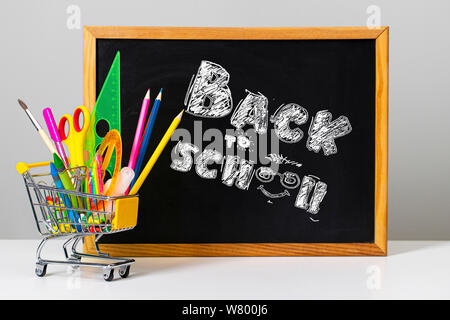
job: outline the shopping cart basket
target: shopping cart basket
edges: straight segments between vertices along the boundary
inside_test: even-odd
[[[86,173],[86,167],[69,168],[71,175],[76,191],[63,190],[55,188],[52,176],[48,173],[50,162],[44,162],[29,164],[21,162],[16,165],[17,172],[22,175],[30,202],[38,231],[44,236],[37,249],[36,275],[40,277],[46,275],[47,264],[66,264],[74,267],[83,266],[99,267],[103,268],[104,280],[111,281],[114,277],[114,269],[119,269],[119,275],[124,279],[129,275],[130,265],[135,261],[131,259],[112,257],[99,251],[97,242],[105,234],[110,234],[133,229],[136,226],[139,196],[110,197],[79,192]],[[56,239],[62,237],[68,238],[63,245],[65,260],[49,260],[41,258],[41,253],[46,242],[51,239]],[[86,236],[94,236],[97,254],[86,254],[76,250],[77,244]],[[41,173],[30,173],[31,169],[41,167],[48,171]],[[71,251],[70,256],[67,249],[71,243]],[[90,261],[85,263],[81,258],[93,258],[95,259],[82,259]]]

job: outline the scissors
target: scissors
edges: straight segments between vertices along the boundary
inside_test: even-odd
[[[67,146],[69,150],[71,161],[71,166],[73,167],[84,166],[84,162],[83,153],[85,137],[89,127],[90,123],[90,114],[85,106],[79,106],[74,110],[73,116],[66,114],[62,116],[59,122],[58,129],[61,139]],[[67,136],[65,130],[66,121],[69,125],[69,130]],[[81,128],[80,126],[80,117],[81,113],[83,116],[83,123]]]

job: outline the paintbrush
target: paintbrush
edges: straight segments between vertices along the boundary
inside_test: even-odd
[[[48,136],[39,123],[33,116],[27,106],[22,100],[18,99],[19,104],[23,109],[26,113],[38,132],[52,154],[55,153],[57,154],[57,151],[55,147]]]

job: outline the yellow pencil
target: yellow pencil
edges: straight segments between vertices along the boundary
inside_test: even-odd
[[[167,144],[176,128],[177,128],[181,120],[184,109],[174,119],[169,127],[149,160],[136,181],[128,195],[135,195],[139,190],[141,186],[145,180]]]

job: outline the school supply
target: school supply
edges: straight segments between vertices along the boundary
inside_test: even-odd
[[[147,92],[143,100],[127,167],[121,169],[122,155],[122,142],[120,134],[120,53],[117,53],[91,115],[84,106],[77,107],[72,114],[65,114],[56,123],[51,108],[44,108],[43,113],[49,132],[49,138],[21,100],[18,101],[53,154],[53,162],[45,164],[50,167],[50,174],[32,174],[29,169],[42,166],[42,164],[17,164],[17,171],[23,176],[37,226],[40,233],[45,236],[37,251],[36,275],[45,276],[47,265],[52,263],[73,265],[102,266],[104,270],[104,278],[108,281],[112,280],[114,269],[119,269],[119,274],[123,277],[128,276],[129,267],[135,260],[118,258],[119,262],[109,263],[86,263],[81,261],[81,257],[88,256],[75,250],[82,236],[93,235],[97,241],[102,235],[131,229],[135,227],[137,220],[138,196],[134,195],[126,196],[132,181],[136,181],[135,194],[151,170],[181,120],[183,111],[174,119],[143,171],[138,180],[134,170],[137,164],[140,172],[161,101],[162,89],[155,100],[147,121],[146,120],[150,102],[150,88]],[[69,236],[63,246],[66,259],[62,261],[41,259],[40,253],[46,241],[59,236]],[[98,129],[106,123],[107,135],[102,134]],[[111,175],[111,179],[102,183],[107,170]],[[43,180],[47,175],[54,184],[48,183]],[[102,259],[116,259],[101,255],[96,247],[97,251]],[[69,257],[67,248],[72,244],[72,251]]]
[[[124,195],[135,175],[134,170],[128,167],[123,167],[120,172],[118,178],[116,185],[111,195],[111,196],[115,197],[116,196],[120,196]]]
[[[63,115],[60,120],[58,126],[59,135],[61,140],[65,143],[69,150],[71,167],[79,167],[84,165],[83,154],[85,138],[90,124],[90,114],[86,107],[82,106],[78,106],[75,110],[72,116],[68,114]],[[65,126],[67,122],[69,129],[67,135],[65,132]],[[80,118],[81,114],[83,117],[83,124],[84,125],[80,126]]]
[[[93,192],[92,188],[90,172],[87,172],[85,179],[86,179],[85,183],[84,184],[84,189],[83,191],[88,194],[93,194]],[[87,209],[92,209],[93,207],[93,202],[91,198],[86,198],[85,201],[85,205]],[[88,214],[89,216],[89,213]]]
[[[123,167],[119,173],[115,188],[112,192],[111,197],[123,196],[126,192],[129,187],[131,182],[133,179],[135,175],[134,171],[131,168],[127,167]],[[105,203],[106,211],[112,211],[112,201],[106,201]],[[110,180],[108,180],[105,185],[106,188],[107,184],[109,187]],[[114,213],[113,216],[114,218]]]
[[[117,53],[91,115],[84,106],[77,107],[72,115],[65,114],[61,118],[57,126],[50,108],[46,108],[43,113],[55,146],[31,114],[24,103],[19,99],[19,103],[25,111],[53,155],[53,163],[48,162],[32,164],[18,163],[16,169],[23,177],[38,230],[45,237],[37,249],[36,275],[45,276],[47,264],[68,264],[74,266],[81,265],[103,267],[105,280],[109,281],[113,279],[115,269],[119,269],[119,275],[124,278],[128,276],[133,259],[111,258],[100,253],[96,242],[102,235],[133,229],[137,224],[138,196],[123,196],[134,176],[134,171],[126,167],[121,170],[122,152],[122,142],[120,134],[120,54]],[[46,241],[60,236],[69,236],[62,246],[67,260],[46,260],[41,258],[40,253]],[[149,104],[149,91],[143,103],[137,130],[138,140],[136,144],[132,162],[137,161],[147,111]],[[88,255],[75,250],[79,242],[85,235],[94,235],[98,255]],[[44,166],[50,166],[50,173],[31,174],[30,169]],[[108,259],[108,262],[82,262],[81,257]],[[103,119],[108,127],[106,136],[97,133]],[[112,177],[104,186],[103,180],[108,170]],[[53,184],[43,180],[48,177],[52,180]],[[72,244],[70,257],[67,249]],[[66,144],[68,152],[64,150],[62,143]]]
[[[58,152],[48,136],[39,123],[33,116],[30,111],[26,105],[22,100],[18,99],[19,104],[26,113],[29,118],[35,127],[45,144],[52,154]]]
[[[164,149],[173,133],[178,126],[181,120],[184,110],[175,117],[157,147],[138,178],[136,181],[129,194],[134,196],[139,190],[148,175]]]
[[[114,149],[116,157],[115,156],[114,170],[112,174],[112,180],[109,187],[104,193],[106,196],[110,196],[115,187],[121,166],[122,152],[122,145],[120,133],[114,129],[108,132],[104,138],[97,151],[97,154],[103,155],[106,150],[105,156],[103,156],[103,160],[102,164],[101,169],[102,176],[104,176],[106,170],[110,165]]]
[[[51,210],[53,214],[53,218],[57,223],[53,225],[52,226],[55,234],[56,233],[60,232],[69,233],[76,230],[75,228],[71,228],[69,224],[64,224],[65,221],[69,221],[64,204],[63,203],[58,197],[54,198],[55,202],[54,202],[52,197],[48,196],[47,197],[47,204],[52,208]]]
[[[128,165],[131,169],[134,169],[138,154],[139,150],[138,150],[141,139],[145,121],[146,115],[147,113],[150,100],[150,90],[149,88],[143,100],[136,130],[133,143]]]
[[[106,231],[110,231],[106,225],[105,228],[98,225],[105,223],[105,216],[101,213],[104,212],[104,200],[90,199],[90,203],[89,207],[94,213],[93,215],[90,211],[88,214],[87,220],[90,232],[92,233],[104,230]],[[96,194],[101,194],[99,190],[99,184],[98,180],[99,178],[98,172],[100,169],[101,163],[99,164],[98,158],[100,157],[97,153],[93,162],[91,169],[88,174],[89,193]]]
[[[101,171],[102,160],[102,156],[98,154],[96,154],[95,159],[94,173],[95,193],[98,194],[102,194],[103,192],[103,177]]]
[[[143,162],[150,139],[152,131],[156,118],[161,100],[162,94],[162,89],[161,89],[156,99],[155,99],[153,107],[146,126],[143,138],[141,140],[141,144],[138,156],[134,170],[135,174],[134,178],[131,184],[131,188],[134,185],[140,172],[141,167]]]
[[[39,245],[36,252],[37,259],[35,272],[38,277],[45,276],[48,264],[62,264],[74,266],[87,266],[103,268],[103,276],[106,281],[111,281],[114,277],[114,270],[118,270],[120,277],[125,278],[129,275],[130,265],[134,263],[133,259],[111,257],[100,252],[96,241],[103,235],[129,230],[136,227],[139,197],[118,197],[110,198],[100,195],[96,195],[79,192],[71,192],[67,190],[51,187],[53,179],[50,173],[33,172],[34,168],[48,168],[50,162],[28,164],[21,162],[16,165],[16,169],[23,177],[26,190],[38,230],[44,238]],[[112,211],[98,210],[92,210],[90,218],[82,220],[81,230],[76,227],[81,225],[78,221],[74,223],[71,219],[60,221],[54,216],[55,210],[70,210],[60,203],[63,194],[69,199],[72,193],[84,203],[88,200],[99,202],[107,200],[113,202],[114,216]],[[65,259],[55,260],[48,260],[41,257],[41,253],[47,242],[52,239],[61,239],[65,236],[63,247]],[[98,254],[87,254],[76,250],[82,238],[92,234],[95,238],[94,244]],[[87,208],[70,208],[76,217],[86,214]],[[68,225],[71,229],[65,230],[63,225]],[[74,171],[74,180],[79,179]],[[88,257],[90,261],[84,261],[83,257]]]
[[[62,183],[64,187],[64,189],[71,191],[76,191],[69,173],[70,170],[66,170],[64,166],[64,164],[59,156],[55,153],[53,155],[54,164],[57,170]],[[75,196],[71,195],[70,197],[72,202],[72,206],[75,208],[79,208],[79,202],[77,198]]]
[[[121,113],[120,100],[120,52],[118,51],[111,66],[103,85],[92,112],[89,126],[85,141],[85,149],[88,153],[88,158],[85,163],[88,168],[94,158],[94,156],[97,148],[103,140],[103,137],[98,135],[97,126],[106,126],[105,133],[115,128],[120,134],[121,128],[120,118]],[[107,169],[112,176],[114,169],[115,155],[112,155],[112,160]]]
[[[112,181],[112,179],[109,179],[104,183],[103,192],[102,194],[104,195],[104,193],[109,187]]]
[[[94,194],[102,194],[101,190],[103,189],[103,183],[101,180],[101,156],[97,153],[93,162],[90,170],[88,174],[88,178],[87,183],[89,185],[88,192]],[[100,214],[94,215],[88,213],[87,223],[92,224],[100,224],[105,222],[105,217]],[[104,201],[99,201],[92,199],[90,199],[89,209],[101,212],[104,211]],[[97,226],[91,225],[89,228],[90,232],[99,231],[103,229]]]
[[[50,169],[51,175],[54,181],[56,188],[64,190],[65,189],[59,175],[57,170],[53,162],[51,162],[50,165]],[[62,199],[62,203],[64,203],[64,206],[69,209],[72,208],[72,203],[70,199],[64,194],[60,194],[60,198]],[[70,221],[72,221],[75,225],[78,221],[78,220],[74,211],[72,210],[67,210]],[[64,221],[68,221],[67,217],[67,213],[66,210],[62,210],[63,214]],[[68,224],[65,224],[65,229],[70,231],[70,228]],[[77,226],[77,231],[78,230],[79,226]]]
[[[54,165],[57,170],[64,188],[71,191],[75,191],[74,187],[71,180],[68,176],[67,172],[64,167],[64,165],[60,157],[55,153],[54,155],[53,153]]]
[[[59,133],[58,128],[54,119],[54,117],[50,108],[44,108],[43,113],[44,119],[47,125],[50,136],[54,142],[58,151],[57,155],[58,154],[62,160],[66,169],[69,168],[69,165],[67,156],[66,156],[64,148],[61,142],[61,138]]]
[[[98,190],[96,190],[95,184],[94,180],[95,180],[93,173],[95,169],[94,167],[93,170],[89,172],[89,178],[90,190],[92,194],[98,194]],[[93,163],[95,167],[95,160]]]
[[[76,191],[73,185],[70,177],[67,170],[65,169],[64,164],[58,155],[55,153],[53,154],[54,162],[53,162],[58,174],[63,187],[63,189],[70,191]],[[79,199],[74,195],[70,195],[71,203],[71,207],[77,209],[83,206],[79,203]],[[71,219],[74,223],[78,231],[81,231],[80,218],[78,215],[73,215],[73,220]],[[60,189],[60,187],[56,187]]]

